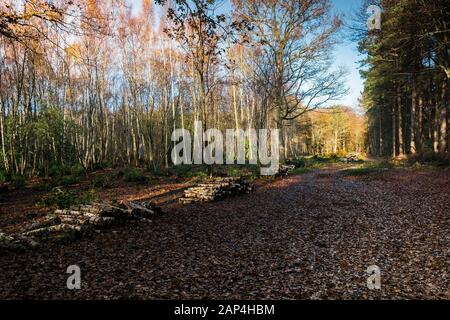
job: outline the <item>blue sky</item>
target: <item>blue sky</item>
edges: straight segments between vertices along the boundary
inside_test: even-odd
[[[345,66],[349,73],[347,80],[347,85],[350,91],[348,95],[341,100],[340,103],[356,108],[358,105],[358,99],[363,89],[363,81],[359,73],[359,62],[362,58],[357,51],[357,44],[347,40],[338,45],[335,55],[337,64]],[[353,13],[359,9],[362,4],[362,0],[332,0],[336,10],[344,15],[344,19],[350,17]]]
[[[363,88],[363,81],[360,76],[359,71],[359,62],[362,58],[358,52],[356,43],[351,43],[350,41],[343,39],[342,43],[337,46],[335,54],[336,65],[344,66],[347,69],[348,73],[346,84],[349,89],[349,93],[339,101],[337,103],[349,106],[354,108],[358,108],[358,99]],[[354,11],[358,10],[362,4],[362,0],[331,0],[335,10],[344,15],[344,19],[348,18],[352,15]],[[141,0],[128,0],[129,3],[133,5],[133,10],[140,10]]]

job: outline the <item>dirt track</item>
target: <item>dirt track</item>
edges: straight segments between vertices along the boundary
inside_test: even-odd
[[[450,172],[442,170],[384,172],[370,177],[346,177],[337,168],[316,171],[302,176],[293,176],[258,186],[251,195],[238,197],[216,203],[181,206],[173,203],[166,206],[167,215],[154,220],[152,224],[142,224],[119,227],[69,245],[55,246],[24,254],[0,253],[0,298],[89,298],[137,298],[148,299],[159,298],[270,299],[397,298],[450,298]],[[66,290],[66,268],[73,264],[80,265],[82,273],[82,289],[77,291]],[[366,267],[377,264],[381,270],[382,290],[371,291],[366,288]]]

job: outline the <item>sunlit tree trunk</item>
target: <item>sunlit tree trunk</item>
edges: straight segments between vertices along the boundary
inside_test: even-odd
[[[448,78],[443,80],[441,87],[440,111],[440,133],[439,150],[442,152],[450,151],[448,147],[449,140],[448,127],[448,110],[449,106],[448,99],[448,82],[449,82]]]
[[[410,121],[410,153],[414,155],[417,151],[416,146],[416,133],[417,129],[416,120],[416,116],[417,96],[417,92],[416,81],[413,75],[412,86],[411,104]]]

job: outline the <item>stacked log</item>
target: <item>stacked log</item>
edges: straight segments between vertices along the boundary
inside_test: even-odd
[[[37,242],[31,239],[20,234],[18,235],[9,235],[0,232],[0,249],[4,249],[12,251],[23,251],[27,249],[28,248],[34,248],[38,246]]]
[[[356,162],[358,160],[358,156],[354,154],[349,154],[351,155],[347,155],[345,159],[345,162],[350,163]]]
[[[57,242],[70,242],[75,240],[79,238],[83,230],[81,226],[72,225],[61,223],[61,224],[35,229],[21,234],[26,238],[30,238],[39,243],[48,241]]]
[[[248,180],[242,177],[222,177],[218,178],[213,178],[206,182],[190,188],[184,191],[184,196],[178,200],[182,203],[209,202],[217,201],[225,198],[239,194],[247,194],[253,189],[248,181]]]
[[[74,206],[66,210],[55,210],[54,214],[47,216],[44,220],[33,223],[21,233],[9,235],[0,232],[0,248],[15,250],[15,251],[37,246],[41,242],[69,242],[91,234],[96,230],[103,229],[130,221],[134,221],[151,222],[150,218],[163,214],[161,208],[155,206],[150,202],[123,202],[117,205],[103,204],[96,203],[89,205]]]
[[[60,219],[61,223],[80,227],[105,228],[115,224],[121,224],[128,221],[146,221],[162,213],[161,209],[148,202],[136,203],[138,202],[123,202],[117,205],[113,205],[101,203],[96,203],[89,205],[84,205],[73,207],[67,210],[56,210],[55,215]]]
[[[48,216],[44,219],[46,220],[36,222],[31,224],[26,230],[26,231],[30,231],[43,228],[49,227],[60,224],[61,223],[61,219],[58,217],[52,216]]]
[[[11,236],[0,232],[0,248],[7,249],[16,250],[21,249],[21,248],[20,244],[17,244],[14,238],[14,237]]]

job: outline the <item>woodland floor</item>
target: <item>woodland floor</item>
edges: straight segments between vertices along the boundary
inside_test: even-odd
[[[128,187],[102,191],[105,198],[130,199],[154,198],[167,212],[165,216],[154,219],[151,224],[136,224],[117,227],[68,245],[56,245],[23,254],[0,253],[0,298],[89,299],[194,299],[201,298],[224,299],[273,299],[450,298],[450,172],[444,169],[394,170],[356,177],[345,175],[338,166],[273,181],[258,182],[254,193],[208,204],[180,205],[174,200],[186,185],[180,184],[167,184],[162,187]],[[9,225],[19,225],[30,217],[18,213],[31,202],[33,195],[15,194],[0,207],[0,228],[4,229]],[[80,265],[82,274],[82,290],[66,290],[67,267],[74,264]],[[382,290],[371,291],[366,288],[366,268],[375,264],[381,268]]]

